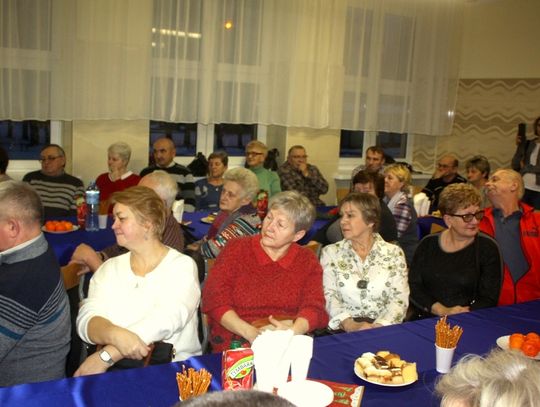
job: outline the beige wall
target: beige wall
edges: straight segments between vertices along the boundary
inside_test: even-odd
[[[107,164],[107,148],[111,144],[120,140],[127,143],[133,148],[129,168],[137,173],[147,165],[148,159],[149,122],[145,120],[135,120],[131,121],[119,120],[108,120],[106,121],[74,121],[72,128],[73,161],[72,174],[81,178],[86,186],[90,180],[94,180],[100,174],[108,171]]]
[[[538,41],[540,37],[540,0],[491,0],[475,3],[466,3],[462,55],[460,66],[460,78],[540,78],[540,52],[538,52]]]

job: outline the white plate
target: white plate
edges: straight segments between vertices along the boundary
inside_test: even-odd
[[[509,347],[509,339],[510,335],[506,335],[498,338],[497,337],[496,343],[501,349],[506,350],[510,350]],[[540,360],[540,353],[539,353],[535,356],[537,357],[532,357],[524,355],[525,356],[531,359],[538,360]]]
[[[73,227],[71,230],[63,231],[50,231],[44,228],[46,227],[44,226],[41,228],[43,232],[54,234],[61,234],[70,233],[78,230],[79,228],[79,226],[77,225],[73,225]]]
[[[334,398],[334,393],[330,387],[322,383],[305,379],[304,381],[291,381],[281,386],[278,390],[278,395],[286,399],[298,407],[322,407],[330,405]]]
[[[417,380],[411,382],[394,384],[395,383],[382,383],[369,380],[365,377],[364,378],[363,374],[357,369],[356,362],[354,366],[354,371],[357,376],[361,379],[369,383],[376,385],[387,387],[400,387],[407,386],[411,384],[416,382]]]

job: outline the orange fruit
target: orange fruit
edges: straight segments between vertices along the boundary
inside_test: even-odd
[[[521,347],[521,351],[527,356],[532,357],[536,357],[536,356],[540,350],[540,348],[535,342],[531,341],[525,341]]]
[[[524,335],[519,333],[515,333],[510,336],[509,341],[509,348],[512,349],[520,349],[524,342]]]
[[[67,230],[65,226],[62,222],[58,222],[56,225],[55,230],[58,231],[65,231]]]
[[[69,221],[63,221],[61,222],[64,227],[64,230],[68,231],[73,229],[73,224]]]
[[[55,226],[54,222],[50,220],[45,223],[45,229],[49,231],[53,231],[55,230]]]
[[[538,333],[531,332],[526,335],[525,336],[525,340],[528,341],[533,341],[539,344],[540,344],[540,335],[536,334]]]

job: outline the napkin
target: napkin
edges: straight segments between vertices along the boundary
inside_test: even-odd
[[[429,211],[430,202],[426,194],[422,192],[419,193],[415,195],[414,195],[413,199],[414,207],[417,213],[417,216],[424,216],[428,215]]]
[[[172,208],[173,215],[176,220],[179,224],[182,220],[184,209],[184,200],[182,199],[180,200],[174,201]]]
[[[287,381],[291,360],[291,349],[290,345],[294,335],[292,330],[280,330],[272,331],[268,330],[261,333],[254,341],[251,347],[254,353],[254,364],[256,373],[257,385],[257,389],[261,391],[272,392],[275,387],[278,388]]]

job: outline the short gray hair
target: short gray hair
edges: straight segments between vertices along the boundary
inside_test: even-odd
[[[226,171],[223,177],[224,181],[231,181],[235,182],[242,188],[244,196],[242,197],[247,198],[251,201],[254,199],[259,190],[259,183],[256,175],[250,170],[242,167],[238,167]]]
[[[172,176],[166,172],[162,170],[156,170],[144,176],[143,179],[149,180],[152,184],[152,188],[165,203],[166,209],[171,209],[174,202],[176,198],[178,191],[178,185]]]
[[[246,146],[246,152],[251,147],[256,147],[262,150],[263,153],[265,157],[267,156],[268,152],[268,148],[265,144],[258,140],[251,140]]]
[[[523,179],[521,175],[516,171],[512,169],[506,168],[502,168],[497,170],[491,175],[493,176],[496,172],[502,173],[516,183],[518,187],[517,195],[520,200],[523,196],[525,191]]]
[[[112,144],[108,147],[108,153],[118,155],[121,159],[123,161],[127,164],[130,160],[131,154],[131,148],[127,143],[121,142],[117,142]]]
[[[471,407],[506,407],[529,406],[535,405],[540,399],[540,387],[538,380],[540,376],[540,365],[533,360],[527,358],[518,352],[510,352],[496,349],[486,357],[475,355],[466,355],[455,365],[449,373],[441,377],[436,386],[436,392],[442,397],[441,406],[446,407],[456,402],[461,402]]]
[[[36,224],[40,226],[43,216],[43,208],[41,200],[36,191],[28,184],[24,182],[11,180],[0,183],[0,219],[5,219],[10,218],[17,219],[28,225]]]
[[[268,210],[277,209],[283,210],[295,225],[295,232],[303,230],[307,232],[312,226],[316,216],[316,209],[306,196],[296,191],[292,190],[278,193],[270,198],[268,205]]]

